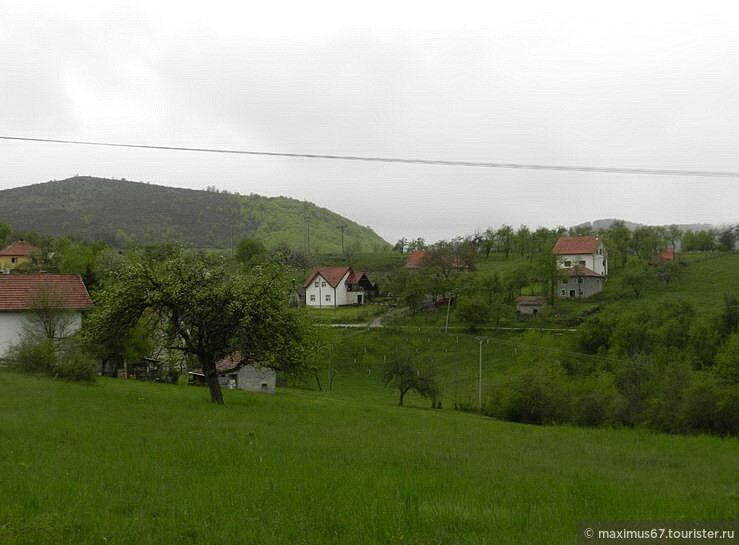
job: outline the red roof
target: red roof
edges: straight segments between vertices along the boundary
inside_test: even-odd
[[[69,274],[45,274],[0,275],[0,311],[26,311],[31,309],[33,299],[38,293],[43,297],[43,290],[49,290],[49,295],[53,297],[54,306],[64,309],[73,310],[81,310],[91,307],[93,303],[80,276]]]
[[[582,237],[560,237],[557,241],[553,249],[553,253],[560,255],[589,254],[595,254],[602,240],[600,236],[584,236]]]
[[[539,296],[522,296],[517,298],[516,298],[515,302],[519,305],[538,306],[543,305],[547,303],[547,298]]]
[[[0,250],[0,256],[25,256],[36,255],[40,253],[39,249],[27,242],[21,240],[14,242],[2,250]]]
[[[347,279],[345,283],[348,285],[355,284],[359,283],[359,282],[363,276],[367,275],[363,272],[352,272]]]
[[[602,275],[601,275],[586,267],[581,265],[577,265],[565,270],[565,274],[570,277],[593,277],[602,278]]]
[[[426,251],[424,250],[417,250],[412,252],[408,256],[407,261],[404,267],[410,269],[417,269],[421,267],[424,257],[425,259]]]
[[[242,356],[240,352],[236,352],[231,354],[216,362],[215,366],[218,372],[227,372],[235,369],[240,366],[243,360]]]
[[[351,273],[352,271],[350,267],[327,267],[323,268],[314,268],[302,287],[307,288],[317,275],[319,275],[328,282],[331,287],[336,287],[347,272]]]

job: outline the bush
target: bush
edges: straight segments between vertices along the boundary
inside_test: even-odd
[[[612,373],[602,372],[595,372],[572,386],[572,419],[575,424],[586,426],[616,426],[620,424],[620,416],[623,412],[626,405],[626,400],[616,387],[615,377]]]
[[[91,355],[80,347],[76,340],[68,340],[62,343],[58,343],[46,338],[39,339],[30,335],[24,335],[19,342],[10,348],[7,359],[11,368],[28,373],[40,373],[60,379],[71,381],[93,381],[97,373],[97,362]]]
[[[94,381],[97,374],[98,365],[96,360],[75,341],[68,341],[59,351],[56,364],[53,368],[53,374],[54,378],[70,381]]]
[[[28,373],[50,373],[56,363],[56,348],[54,343],[51,339],[36,340],[29,336],[23,336],[17,344],[12,345],[8,351],[7,358],[11,368]]]
[[[565,371],[558,362],[549,363],[542,361],[515,374],[493,391],[492,401],[485,408],[485,413],[507,420],[524,423],[535,424],[543,424],[569,421],[565,376]]]

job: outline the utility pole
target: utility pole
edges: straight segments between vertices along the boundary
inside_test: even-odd
[[[339,232],[340,230],[341,244],[341,248],[343,254],[344,252],[344,230],[348,227],[344,224],[342,224],[338,226]]]
[[[479,410],[482,414],[483,407],[482,409],[482,344],[486,341],[486,337],[474,337],[479,343],[479,369],[478,392],[478,404]]]
[[[447,305],[447,309],[445,323],[445,334],[448,334],[449,317],[450,311],[450,307],[452,300],[454,296],[453,292],[450,292],[450,294]]]

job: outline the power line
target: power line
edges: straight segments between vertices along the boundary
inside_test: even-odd
[[[276,152],[235,149],[207,148],[133,144],[106,142],[38,138],[11,136],[0,136],[1,140],[112,147],[176,151],[214,153],[313,159],[392,163],[458,167],[480,167],[504,169],[605,173],[645,175],[728,178],[739,178],[739,172],[731,171],[702,171],[678,169],[660,169],[564,165],[555,165],[512,163],[444,160],[413,158],[388,157]]]

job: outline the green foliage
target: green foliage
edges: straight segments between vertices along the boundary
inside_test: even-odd
[[[438,391],[433,371],[429,367],[419,368],[416,362],[417,356],[412,349],[396,346],[395,350],[389,357],[383,373],[383,381],[399,391],[399,405],[403,406],[405,395],[412,390],[424,397],[434,399]]]
[[[470,331],[475,331],[493,317],[492,306],[484,300],[479,299],[475,297],[467,297],[460,300],[456,303],[455,314],[459,321],[461,321]]]
[[[248,274],[229,273],[223,260],[211,260],[203,256],[180,254],[164,261],[152,261],[143,256],[134,256],[96,295],[96,305],[86,321],[86,336],[90,344],[106,347],[115,352],[120,351],[120,339],[128,338],[145,317],[151,329],[162,333],[168,347],[196,357],[206,376],[214,402],[223,402],[216,375],[215,362],[238,351],[243,357],[259,362],[263,366],[285,368],[300,364],[302,327],[298,316],[285,305],[289,286],[285,281],[283,271],[264,267],[253,268]]]
[[[56,363],[56,347],[54,341],[45,337],[39,338],[35,336],[27,335],[23,335],[15,344],[11,345],[6,358],[12,368],[27,373],[40,373],[47,374],[51,373]]]
[[[59,343],[46,337],[26,334],[21,337],[19,341],[10,347],[7,358],[11,368],[26,373],[37,373],[68,381],[94,381],[97,374],[98,365],[96,360],[78,342],[76,338],[71,338]]]
[[[249,268],[265,261],[267,254],[266,248],[261,242],[245,237],[239,241],[236,248],[235,255],[236,260],[244,266]]]
[[[53,376],[58,379],[75,382],[80,381],[94,381],[97,375],[98,367],[98,362],[90,353],[90,352],[75,339],[66,342],[58,352],[56,364],[53,369]]]
[[[18,231],[35,231],[56,236],[75,236],[85,240],[101,240],[118,247],[151,243],[178,242],[197,248],[230,248],[235,241],[246,236],[259,241],[271,249],[285,243],[292,249],[304,248],[305,220],[310,224],[310,253],[342,250],[338,225],[343,224],[345,245],[359,242],[365,249],[389,250],[389,245],[370,229],[315,205],[283,197],[270,198],[253,195],[244,196],[214,191],[198,191],[125,181],[88,177],[76,177],[71,179],[0,191],[0,216]]]

